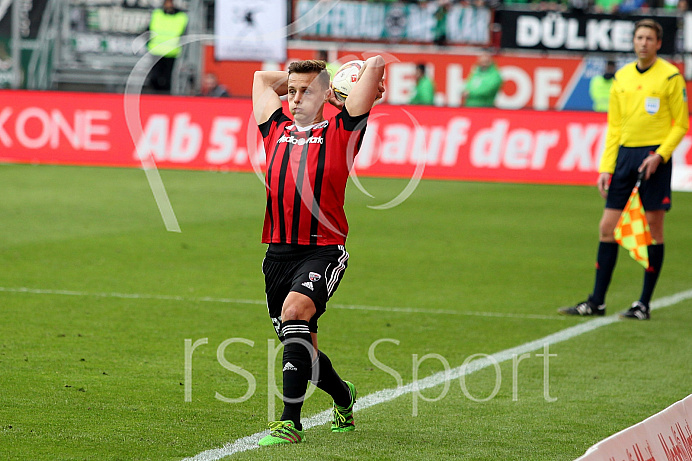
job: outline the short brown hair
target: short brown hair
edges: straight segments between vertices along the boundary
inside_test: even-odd
[[[643,19],[636,22],[634,28],[634,34],[641,27],[646,27],[654,30],[656,34],[657,40],[661,40],[663,35],[663,31],[662,27],[659,23],[652,19]]]
[[[302,61],[295,61],[290,64],[288,68],[288,74],[295,73],[306,74],[313,73],[317,74],[318,81],[324,89],[329,88],[330,78],[328,71],[326,69],[326,62],[321,60],[304,60]]]

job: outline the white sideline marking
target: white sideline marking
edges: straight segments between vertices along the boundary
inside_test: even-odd
[[[179,301],[194,302],[265,305],[267,301],[261,300],[203,297],[190,297],[170,295],[134,294],[112,292],[108,293],[102,292],[89,292],[65,290],[41,289],[22,287],[17,288],[9,287],[0,287],[0,292],[59,295],[86,297],[118,298],[129,299],[145,299]],[[357,310],[414,313],[470,316],[504,318],[534,319],[547,320],[566,320],[565,316],[507,313],[481,312],[462,312],[450,310],[416,308],[404,307],[388,307],[357,305],[329,304],[329,308]]]
[[[473,373],[495,364],[504,362],[522,354],[532,352],[550,345],[559,343],[618,321],[619,317],[614,315],[594,319],[527,343],[491,355],[453,369],[448,372],[440,372],[401,387],[381,390],[358,399],[354,409],[358,411],[390,401],[400,396],[417,391],[431,388]],[[182,461],[215,461],[234,454],[258,448],[257,442],[270,431],[266,430],[252,435],[241,438],[220,448],[207,450]],[[659,299],[651,303],[651,310],[667,307],[688,299],[692,298],[692,290],[689,290]],[[331,410],[326,410],[318,414],[306,419],[302,423],[304,430],[327,423],[330,419]]]
[[[563,316],[530,314],[504,313],[490,312],[462,312],[450,310],[413,308],[407,307],[388,307],[372,306],[356,305],[330,304],[328,308],[375,311],[414,313],[436,314],[469,316],[490,317],[531,319],[554,320],[566,320],[567,318]]]

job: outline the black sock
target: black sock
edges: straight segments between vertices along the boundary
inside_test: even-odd
[[[642,292],[640,298],[640,302],[648,307],[662,267],[664,256],[664,244],[648,245],[649,267],[645,272]]]
[[[313,368],[317,363],[319,366],[319,374],[316,381],[312,381],[315,386],[329,394],[337,405],[346,408],[351,404],[351,397],[350,390],[344,381],[342,380],[334,369],[328,356],[319,350],[317,359],[313,363]]]
[[[597,305],[601,305],[605,303],[605,298],[617,260],[619,244],[612,242],[600,242],[597,257],[595,281],[593,291],[589,299]]]
[[[311,371],[312,355],[312,341],[307,321],[296,320],[283,322],[281,328],[284,339],[283,366],[283,384],[284,410],[281,417],[282,421],[292,420],[297,430],[302,430],[300,419],[301,408],[304,400]]]

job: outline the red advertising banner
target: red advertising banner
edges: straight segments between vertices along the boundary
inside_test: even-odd
[[[504,81],[495,101],[495,107],[502,109],[571,110],[591,110],[593,104],[589,95],[589,82],[592,77],[604,72],[605,60],[602,56],[535,55],[500,54],[494,57]],[[363,59],[376,53],[381,53],[387,63],[385,78],[385,102],[391,104],[407,104],[410,100],[415,84],[415,65],[423,62],[435,85],[435,102],[437,106],[457,107],[461,105],[461,95],[465,82],[477,60],[477,55],[439,52],[417,53],[396,51],[364,50],[337,50],[329,58],[343,63],[353,59]],[[257,70],[273,70],[285,68],[286,64],[252,62],[214,61],[213,47],[209,46],[205,48],[205,71],[215,73],[221,83],[227,87],[233,96],[250,97],[253,73]],[[314,49],[288,48],[288,61],[317,58]],[[622,66],[635,58],[623,57],[617,59],[617,66]],[[683,71],[683,62],[672,61]]]
[[[549,59],[539,56],[521,56],[499,55],[494,58],[503,75],[504,83],[496,101],[497,107],[505,109],[533,108],[539,110],[562,109],[583,72],[584,60],[580,57],[553,57]],[[418,53],[388,52],[381,53],[387,62],[385,102],[393,104],[406,104],[410,100],[415,84],[415,67],[417,63],[425,63],[436,87],[436,101],[438,105],[455,107],[460,106],[464,81],[469,76],[478,56],[440,53]],[[242,62],[214,61],[212,46],[205,49],[205,70],[216,74],[220,82],[226,86],[234,96],[250,96],[253,71],[276,69],[275,65],[257,62]],[[340,51],[335,54],[338,62],[346,62],[353,59],[363,59],[376,53],[372,51]],[[288,49],[289,61],[316,58],[315,50],[299,49]]]
[[[160,168],[213,169],[240,171],[262,171],[264,155],[249,99],[215,99],[136,95],[131,96],[75,93],[0,91],[0,97],[5,103],[0,112],[0,161],[13,162],[140,167],[151,158]],[[565,184],[594,184],[607,122],[604,114],[581,112],[547,112],[381,105],[373,107],[361,150],[355,161],[354,170],[358,175]],[[685,137],[674,157],[676,163],[674,187],[687,189],[692,183],[692,158],[689,154],[692,139]]]

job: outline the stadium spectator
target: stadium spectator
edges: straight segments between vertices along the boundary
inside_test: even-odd
[[[434,13],[435,24],[433,32],[433,43],[439,46],[445,46],[447,43],[447,37],[446,24],[448,11],[451,5],[451,0],[437,0],[437,8]]]
[[[617,12],[621,14],[633,14],[648,11],[649,7],[647,0],[622,0],[617,7]]]
[[[649,8],[649,2],[654,0],[622,0],[614,11],[620,14],[636,14],[644,12],[648,12]]]
[[[476,65],[472,70],[466,82],[462,95],[465,107],[493,107],[495,98],[502,85],[502,78],[500,73],[489,52],[485,51],[479,57]]]
[[[207,73],[204,77],[202,82],[202,86],[200,96],[213,97],[219,97],[224,98],[231,97],[227,89],[224,85],[219,85],[217,75],[213,73]]]
[[[593,11],[600,14],[609,14],[615,12],[620,4],[621,0],[594,0]]]
[[[149,28],[151,35],[148,45],[149,52],[156,60],[151,70],[149,78],[150,84],[155,90],[169,92],[171,88],[171,81],[174,64],[181,51],[179,43],[181,37],[185,32],[188,22],[188,15],[174,6],[173,0],[164,0],[163,7],[152,12]]]
[[[288,71],[259,71],[255,73],[252,97],[254,114],[263,138],[265,151],[273,154],[267,157],[266,182],[267,202],[262,242],[269,244],[262,267],[265,278],[267,307],[276,332],[283,344],[283,384],[284,410],[280,420],[270,423],[270,433],[259,441],[261,446],[302,442],[304,434],[300,419],[301,410],[309,379],[334,399],[331,432],[346,432],[354,430],[353,409],[357,393],[354,385],[341,379],[324,353],[317,348],[317,320],[325,311],[327,302],[337,288],[347,264],[348,254],[344,247],[348,226],[343,206],[350,161],[361,144],[370,109],[383,92],[384,59],[379,55],[366,59],[358,80],[343,104],[337,101],[329,84],[330,79],[324,62],[319,60],[299,61],[290,64]],[[341,109],[337,115],[325,120],[323,112],[326,101]],[[289,110],[294,116],[293,121],[284,113],[280,96],[288,95]],[[309,188],[301,187],[302,183],[313,186],[314,192],[306,192]]]
[[[589,91],[593,104],[593,110],[597,112],[607,112],[610,93],[616,68],[614,61],[608,60],[603,74],[594,76],[590,81]]]
[[[538,5],[539,1],[535,0],[503,0],[503,4],[504,6],[523,5]]]
[[[471,0],[468,2],[468,6],[469,5],[476,8],[482,8],[486,7],[491,8],[490,4],[491,2],[484,0]],[[500,3],[495,1],[497,0],[493,0],[493,3],[497,3],[499,4]],[[462,5],[466,6],[463,2]]]
[[[327,50],[322,50],[317,51],[316,59],[324,61],[326,64],[326,68],[331,78],[333,78],[336,73],[340,67],[340,64],[337,62],[330,62],[329,58],[329,54]]]
[[[504,0],[503,2],[505,6],[520,5],[528,5],[532,10],[545,11],[562,11],[566,10],[566,0],[556,0],[552,1],[538,0]]]
[[[639,192],[650,228],[653,243],[648,246],[648,267],[644,273],[643,288],[639,299],[626,311],[619,315],[624,318],[644,320],[650,318],[650,301],[662,267],[664,255],[664,216],[671,206],[671,191],[672,153],[688,130],[689,122],[685,81],[677,68],[657,56],[663,33],[661,25],[649,18],[635,23],[633,43],[637,60],[625,66],[616,73],[608,111],[608,124],[605,149],[599,166],[598,189],[606,202],[599,228],[600,234],[594,288],[587,300],[572,306],[559,309],[561,314],[585,316],[605,315],[605,297],[618,256],[618,244],[613,236],[617,223],[640,173],[644,175]]]
[[[679,12],[683,12],[687,11],[688,7],[687,0],[660,0],[656,6],[663,9],[667,12],[673,12],[677,11]]]
[[[425,63],[417,63],[415,72],[416,78],[416,85],[412,96],[408,104],[421,105],[430,105],[434,104],[434,98],[435,90],[434,83],[427,75]]]
[[[593,0],[567,0],[567,9],[570,13],[578,15],[583,15],[588,13],[591,9],[593,5]]]

